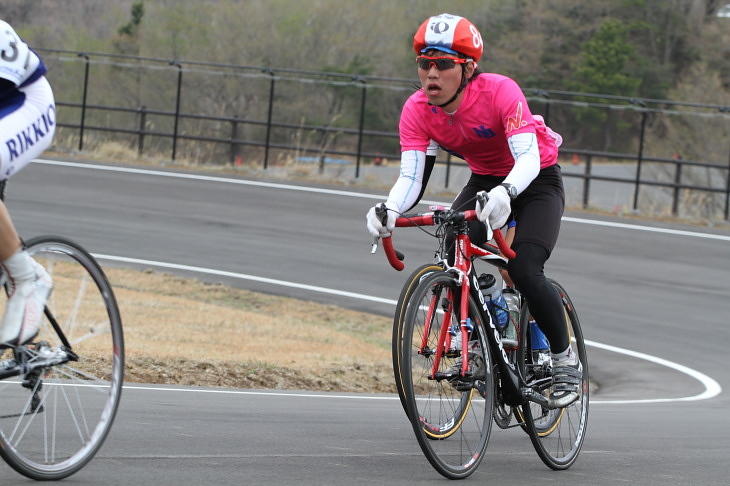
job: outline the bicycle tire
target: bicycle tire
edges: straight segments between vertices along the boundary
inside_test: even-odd
[[[401,353],[403,337],[403,323],[410,298],[420,282],[428,273],[436,271],[443,271],[443,266],[435,264],[426,264],[417,268],[409,277],[401,292],[394,320],[393,350],[394,370],[394,374],[401,403],[407,416],[408,412],[406,402],[406,393],[403,386],[400,371]],[[430,440],[441,440],[453,433],[460,422],[460,415],[468,409],[470,397],[464,397],[462,400],[464,406],[455,408],[455,416],[450,420],[446,420],[444,424],[452,424],[452,427],[441,427],[437,431],[425,426],[424,432]]]
[[[42,236],[27,241],[27,249],[39,263],[44,266],[53,280],[54,286],[46,305],[46,313],[37,338],[31,344],[20,348],[40,357],[43,352],[59,352],[64,341],[52,325],[51,317],[56,321],[72,350],[79,358],[65,363],[45,366],[36,372],[0,381],[0,454],[7,463],[20,474],[36,480],[59,480],[76,473],[94,457],[106,439],[114,421],[121,397],[124,371],[124,342],[121,318],[112,288],[102,269],[93,257],[79,245],[65,238],[54,236]]]
[[[577,313],[565,289],[556,280],[548,279],[559,293],[564,309],[569,335],[583,367],[583,374],[579,399],[566,407],[549,410],[535,403],[528,403],[522,407],[521,414],[524,419],[524,425],[538,455],[545,464],[552,469],[561,470],[569,468],[576,460],[584,442],[587,424],[589,399],[589,368],[584,340]],[[522,345],[519,350],[518,361],[528,385],[540,376],[535,375],[535,368],[529,346],[530,334],[529,318],[526,318],[522,327]],[[549,396],[551,390],[549,385],[534,388],[545,396]]]
[[[394,318],[392,342],[392,353],[394,376],[396,387],[400,401],[406,415],[408,414],[405,398],[405,393],[400,372],[400,368],[401,358],[400,353],[403,329],[403,322],[408,303],[413,292],[424,276],[430,272],[437,271],[443,271],[443,266],[436,264],[424,264],[413,271],[406,281],[401,291],[398,301]],[[442,430],[435,433],[427,428],[423,430],[431,440],[440,440],[446,437],[456,429]],[[458,417],[451,423],[458,424]],[[497,410],[495,407],[495,420],[497,420]]]
[[[401,356],[400,352],[403,333],[403,323],[408,303],[412,294],[425,274],[434,271],[439,271],[443,269],[442,265],[434,264],[424,264],[415,269],[406,280],[403,286],[398,299],[393,322],[392,347],[392,356],[395,385],[397,390],[402,407],[407,414],[406,408],[404,391],[400,371]]]
[[[432,353],[420,353],[425,333],[426,337],[426,349],[433,350],[438,346],[438,336],[444,326],[451,326],[450,322],[443,322],[445,314],[441,312],[428,312],[432,301],[438,302],[440,308],[444,300],[453,302],[451,295],[460,289],[452,276],[442,270],[427,274],[412,293],[410,301],[407,305],[403,326],[403,338],[401,342],[401,369],[407,412],[420,447],[431,465],[442,475],[450,479],[461,479],[467,477],[477,469],[484,455],[491,431],[493,416],[494,399],[492,395],[494,386],[489,348],[486,338],[484,326],[477,301],[470,296],[468,308],[480,346],[474,351],[483,361],[484,380],[472,379],[471,384],[466,380],[430,379],[434,360]],[[445,371],[456,363],[457,359],[442,355],[439,371]],[[459,316],[454,313],[453,322],[459,322]]]

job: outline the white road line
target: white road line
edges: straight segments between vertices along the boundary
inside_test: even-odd
[[[343,291],[244,274],[207,268],[108,255],[94,254],[95,258],[102,260],[149,266],[160,268],[182,270],[202,274],[221,276],[237,279],[261,282],[281,286],[304,289],[310,291],[393,305],[398,305],[396,300],[380,298],[363,294]],[[705,391],[697,395],[684,397],[648,399],[618,400],[591,400],[591,403],[633,404],[638,403],[650,403],[703,400],[712,398],[721,394],[721,387],[714,379],[688,367],[658,357],[592,341],[586,340],[586,345],[648,361],[683,373],[699,381],[705,387]],[[259,395],[278,395],[278,393],[233,391],[197,390],[202,392],[219,393],[241,393]],[[303,394],[296,393],[292,396],[311,397],[348,398],[357,398],[350,396]],[[366,397],[366,399],[389,399],[393,397]],[[165,390],[170,388],[159,388]]]
[[[196,273],[220,276],[243,280],[265,283],[278,286],[301,289],[314,292],[327,294],[387,304],[396,305],[398,301],[394,300],[376,297],[363,294],[298,283],[246,274],[200,267],[179,264],[162,262],[110,255],[94,254],[97,259],[117,262],[151,266],[170,269],[188,271]]]
[[[373,194],[345,191],[278,183],[256,181],[204,175],[162,171],[149,169],[132,168],[41,159],[35,159],[34,163],[72,167],[86,169],[149,175],[164,177],[215,182],[290,190],[378,200],[382,200],[384,194]],[[563,221],[569,222],[634,230],[703,238],[730,241],[730,236],[665,228],[660,228],[638,225],[563,216]],[[422,200],[421,203],[427,205],[449,205],[450,203],[442,201]]]
[[[143,169],[38,159],[34,163],[65,166],[87,169],[140,174],[157,176],[276,188],[290,190],[313,192],[340,196],[382,199],[382,195],[369,194],[284,184],[191,174]],[[103,260],[146,265],[162,268],[173,269],[259,282],[380,303],[396,305],[398,301],[356,293],[238,273],[198,267],[117,256],[95,254],[96,258]],[[718,396],[722,390],[718,382],[710,377],[688,367],[658,357],[592,341],[585,341],[587,345],[655,363],[683,373],[699,381],[705,388],[704,392],[694,396],[671,398],[624,400],[591,400],[591,403],[624,404],[669,402],[706,400]],[[620,223],[600,221],[580,218],[564,217],[564,221],[634,230],[730,241],[729,236]],[[289,396],[341,398],[393,399],[398,397],[374,397],[307,394],[285,394]],[[235,393],[257,395],[276,395],[280,393],[216,390],[194,390],[212,393]],[[421,201],[425,204],[445,204],[437,201]],[[191,391],[186,389],[158,388],[164,390]],[[129,387],[144,389],[158,389],[151,387]]]
[[[580,218],[568,217],[563,216],[562,220],[565,221],[586,224],[633,230],[668,234],[701,238],[721,240],[722,241],[730,241],[730,236],[714,234],[680,230],[668,228],[660,228],[631,224],[593,220]]]
[[[212,389],[183,388],[143,385],[127,384],[122,387],[127,390],[164,391],[169,392],[202,393],[237,395],[274,396],[310,398],[352,399],[355,400],[397,400],[399,396],[387,395],[345,395],[289,392],[285,391],[258,391],[246,390]]]
[[[171,178],[194,180],[252,186],[265,187],[298,191],[318,193],[352,197],[375,198],[375,195],[336,190],[286,184],[247,180],[176,172],[169,172],[156,170],[80,163],[61,161],[36,159],[32,162],[47,165],[51,165],[71,167],[85,169],[148,175]]]
[[[709,399],[718,396],[722,390],[718,382],[708,376],[686,366],[661,358],[646,354],[588,340],[584,340],[586,345],[595,347],[619,354],[630,356],[638,359],[642,359],[683,373],[701,382],[705,388],[704,392],[693,396],[673,398],[643,399],[627,400],[610,400],[600,401],[603,403],[626,404],[624,403],[654,403],[684,401],[696,401]]]

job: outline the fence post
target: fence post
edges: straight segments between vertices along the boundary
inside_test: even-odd
[[[264,161],[264,169],[266,170],[268,166],[268,159],[269,155],[273,113],[273,103],[275,88],[275,76],[273,71],[265,68],[262,72],[271,76],[269,92],[269,99],[267,121]]]
[[[359,76],[352,79],[362,83],[359,124],[358,135],[358,140],[356,161],[355,178],[359,178],[363,140],[366,103],[366,93],[367,87],[365,79]]]
[[[146,106],[142,106],[139,110],[140,115],[139,120],[139,125],[138,148],[138,156],[141,156],[143,152],[144,141],[146,121]]]
[[[673,197],[672,212],[673,216],[677,216],[678,212],[679,196],[679,185],[681,182],[681,176],[683,164],[678,158],[675,162],[675,185],[673,189]]]
[[[728,159],[728,169],[726,179],[726,199],[724,216],[725,220],[728,220],[730,215],[730,152],[729,150]]]
[[[177,144],[179,124],[180,108],[182,77],[183,70],[181,65],[176,61],[170,61],[170,65],[172,65],[178,68],[178,76],[177,85],[176,102],[174,120],[173,136],[172,155],[172,160],[175,161],[176,159]]]
[[[89,68],[90,70],[89,56],[85,53],[79,53],[78,57],[85,57],[85,68],[82,99],[81,114],[80,126],[79,141],[78,151],[83,151],[83,140],[85,128],[85,122],[87,103],[88,88]]]
[[[591,176],[592,168],[592,155],[587,153],[586,158],[586,162],[584,171],[585,177],[584,181],[583,204],[583,209],[588,209],[589,205],[590,187]]]
[[[235,163],[238,152],[238,146],[237,142],[238,136],[238,117],[235,115],[231,121],[231,133],[230,156],[230,162]]]
[[[647,114],[646,110],[642,110],[642,117],[640,133],[639,146],[637,157],[637,168],[635,181],[633,209],[635,212],[638,208],[638,203],[640,183],[640,175],[643,158],[643,150],[645,134],[645,128],[647,120]],[[642,107],[646,105],[643,101],[632,99],[630,102]]]

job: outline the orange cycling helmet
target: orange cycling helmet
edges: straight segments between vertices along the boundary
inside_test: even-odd
[[[429,18],[421,24],[414,37],[413,46],[417,56],[430,49],[436,49],[451,54],[462,54],[478,62],[483,52],[483,43],[481,35],[477,28],[468,19],[458,16],[445,13]]]

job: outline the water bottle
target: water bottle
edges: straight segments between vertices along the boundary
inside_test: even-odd
[[[535,320],[530,320],[529,325],[530,325],[531,347],[532,351],[544,351],[549,350],[549,343],[546,337]]]
[[[520,323],[520,307],[521,301],[519,293],[514,288],[506,288],[501,291],[506,302],[509,315],[509,322],[504,332],[503,341],[503,346],[516,348],[518,344],[517,335],[517,329]]]
[[[530,320],[529,324],[530,328],[530,343],[533,359],[533,364],[538,367],[548,367],[551,362],[551,357],[548,340],[537,324],[535,320]]]
[[[509,315],[507,305],[503,295],[494,275],[484,273],[478,279],[480,288],[486,299],[487,305],[492,312],[494,317],[496,318],[495,323],[496,327],[500,330],[504,329],[509,322]]]

